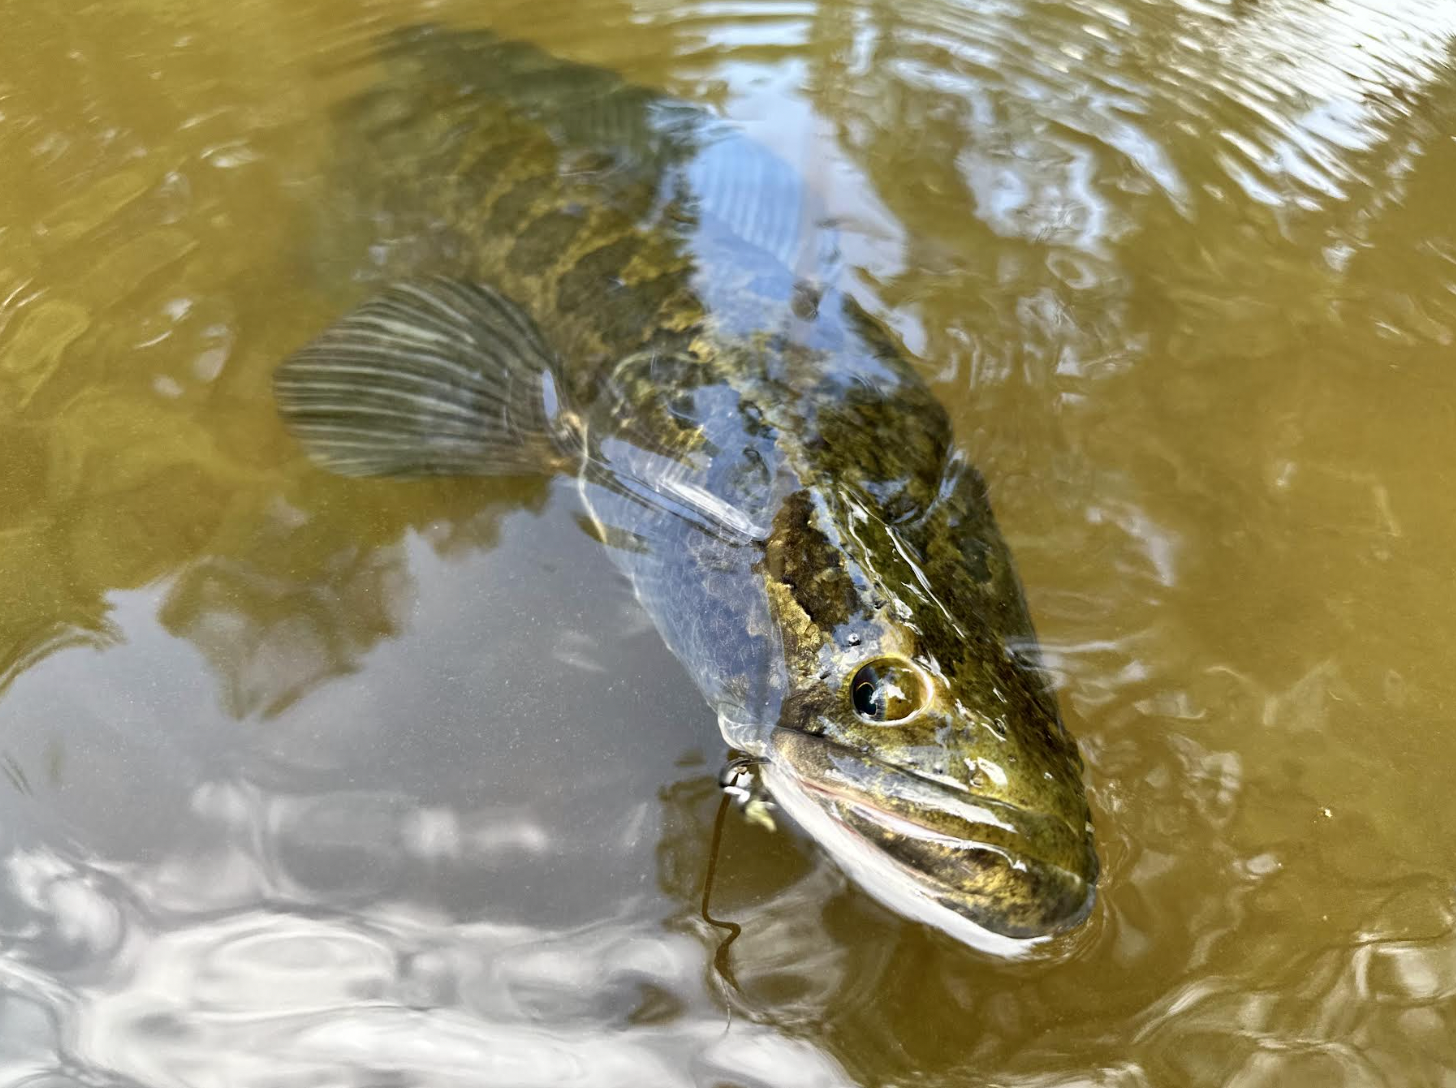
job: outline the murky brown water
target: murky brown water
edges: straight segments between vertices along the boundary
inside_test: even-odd
[[[465,4],[130,0],[87,6],[12,0],[0,15],[0,903],[0,1079],[11,1085],[1239,1085],[1456,1085],[1456,676],[1448,664],[1456,636],[1456,7],[1449,3],[871,0],[559,0]],[[726,956],[737,990],[713,969],[721,934],[699,918],[723,750],[713,720],[605,560],[575,527],[569,494],[540,485],[347,483],[308,469],[275,420],[270,368],[358,297],[371,272],[369,223],[343,238],[313,229],[337,195],[327,111],[367,75],[339,65],[379,31],[424,19],[487,26],[720,108],[799,165],[841,221],[852,289],[917,351],[991,485],[1087,767],[1106,878],[1094,918],[1036,966],[991,961],[876,907],[798,838],[727,817],[711,912],[743,927]]]

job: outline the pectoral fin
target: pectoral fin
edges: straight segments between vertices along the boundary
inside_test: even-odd
[[[557,362],[534,322],[513,302],[485,286],[438,278],[396,284],[350,313],[277,369],[273,386],[283,420],[315,462],[339,474],[359,476],[498,475],[550,473],[575,462],[575,436],[558,397]]]

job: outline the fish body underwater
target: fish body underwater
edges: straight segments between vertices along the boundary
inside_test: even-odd
[[[833,284],[831,238],[803,181],[781,160],[701,109],[486,32],[422,28],[391,37],[382,48],[389,77],[346,107],[381,221],[411,218],[439,235],[430,260],[339,321],[278,367],[274,386],[283,420],[316,462],[337,473],[370,476],[566,473],[578,479],[588,530],[600,540],[715,712],[727,743],[759,761],[767,791],[866,890],[886,904],[977,946],[1006,951],[1078,924],[1090,911],[1098,869],[1079,756],[1036,659],[1035,636],[1013,560],[995,524],[983,480],[955,449],[947,415],[890,337]]]

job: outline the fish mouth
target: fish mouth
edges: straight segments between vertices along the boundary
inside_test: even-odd
[[[772,760],[766,772],[771,792],[789,814],[819,840],[857,883],[881,902],[970,941],[959,919],[1000,938],[1039,939],[1074,927],[1090,914],[1099,867],[1088,826],[1074,827],[1068,820],[960,789],[817,736],[780,728],[771,739]]]

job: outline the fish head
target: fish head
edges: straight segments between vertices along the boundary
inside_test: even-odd
[[[1098,869],[1078,747],[1061,722],[1054,693],[1035,660],[1035,642],[1019,581],[992,517],[979,476],[962,465],[925,514],[896,525],[878,516],[866,495],[831,489],[800,493],[780,510],[763,567],[787,662],[786,687],[777,721],[763,738],[766,784],[777,802],[867,891],[900,913],[920,918],[972,944],[1009,952],[1080,923],[1090,911]]]

